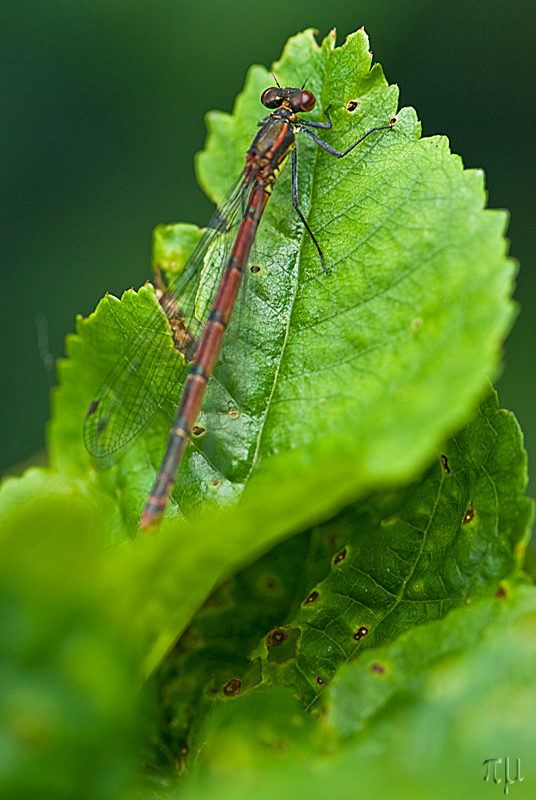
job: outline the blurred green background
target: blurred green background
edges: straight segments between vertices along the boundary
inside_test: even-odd
[[[382,63],[388,80],[401,86],[401,105],[414,105],[423,124],[423,135],[446,134],[467,167],[485,168],[490,207],[510,209],[511,254],[522,262],[516,294],[523,311],[506,345],[506,370],[498,385],[502,405],[515,411],[525,432],[527,449],[536,454],[536,424],[532,406],[536,387],[536,262],[531,247],[535,217],[535,167],[536,3],[532,0],[397,0],[299,0],[261,4],[245,0],[196,0],[1,0],[2,163],[2,384],[0,469],[6,469],[42,449],[54,376],[53,359],[63,355],[65,334],[73,331],[75,314],[89,314],[106,291],[118,295],[150,278],[151,231],[157,224],[180,221],[206,224],[213,208],[196,183],[192,159],[205,140],[204,113],[215,108],[230,111],[251,63],[269,65],[278,58],[288,37],[310,26],[319,29],[320,39],[336,26],[339,45],[347,34],[365,25],[375,60]]]

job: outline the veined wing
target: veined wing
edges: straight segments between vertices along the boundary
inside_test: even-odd
[[[185,376],[195,352],[209,313],[256,174],[250,174],[247,178],[241,177],[231,189],[213,216],[199,243],[182,271],[160,298],[160,308],[155,312],[132,339],[130,344],[99,389],[88,410],[84,424],[84,443],[99,469],[107,469],[119,459]]]

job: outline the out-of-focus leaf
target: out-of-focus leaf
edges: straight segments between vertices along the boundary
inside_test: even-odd
[[[138,713],[136,702],[139,650],[116,615],[113,586],[103,570],[103,558],[95,552],[94,525],[100,520],[93,503],[72,485],[71,490],[59,479],[44,481],[43,472],[36,470],[20,482],[11,481],[3,493],[13,496],[21,486],[36,491],[33,498],[29,490],[17,514],[2,513],[0,585],[0,795],[7,800],[118,800],[132,783],[136,768]],[[39,488],[48,490],[47,496],[38,496]]]

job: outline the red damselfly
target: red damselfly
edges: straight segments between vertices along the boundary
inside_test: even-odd
[[[182,272],[162,295],[160,302],[168,321],[156,319],[140,334],[101,387],[87,411],[84,428],[85,445],[99,467],[107,468],[117,460],[174,389],[174,381],[164,379],[170,336],[175,350],[182,354],[187,375],[165,453],[155,482],[141,515],[140,528],[147,532],[154,530],[162,518],[183,456],[200,410],[206,386],[218,359],[225,331],[229,322],[261,217],[277,177],[290,154],[292,165],[292,200],[295,210],[317,249],[323,269],[327,272],[322,251],[298,205],[297,162],[295,143],[296,131],[302,132],[330,154],[338,158],[344,157],[373,132],[391,128],[395,121],[371,129],[341,153],[320,138],[311,129],[332,129],[329,107],[323,112],[328,122],[306,121],[296,115],[312,111],[316,104],[315,95],[307,89],[276,86],[264,91],[260,100],[271,113],[258,123],[260,129],[247,153],[243,173],[222,202]],[[208,268],[214,273],[213,290],[200,306],[198,297],[202,276]]]

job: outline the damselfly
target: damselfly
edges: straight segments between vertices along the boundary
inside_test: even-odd
[[[292,153],[292,202],[298,216],[315,244],[323,269],[327,272],[322,251],[298,205],[296,151],[294,147],[296,130],[302,132],[337,159],[344,157],[373,132],[392,128],[394,120],[383,126],[372,128],[341,153],[320,138],[311,129],[332,129],[329,107],[323,112],[328,122],[303,121],[296,113],[311,112],[317,103],[314,94],[307,89],[276,86],[263,91],[260,102],[272,112],[258,123],[260,129],[247,153],[243,173],[222,202],[182,272],[161,296],[160,303],[167,315],[167,324],[155,319],[138,337],[101,387],[90,406],[85,419],[84,442],[98,465],[108,467],[123,454],[127,446],[154,415],[174,388],[172,380],[156,380],[154,373],[165,374],[165,362],[171,336],[174,348],[182,354],[187,375],[165,453],[155,483],[142,512],[140,526],[146,533],[154,530],[162,518],[184,453],[200,410],[206,386],[218,359],[225,331],[229,322],[261,217],[275,182],[288,157]],[[200,302],[202,275],[211,269],[217,278],[210,283],[214,290]]]

